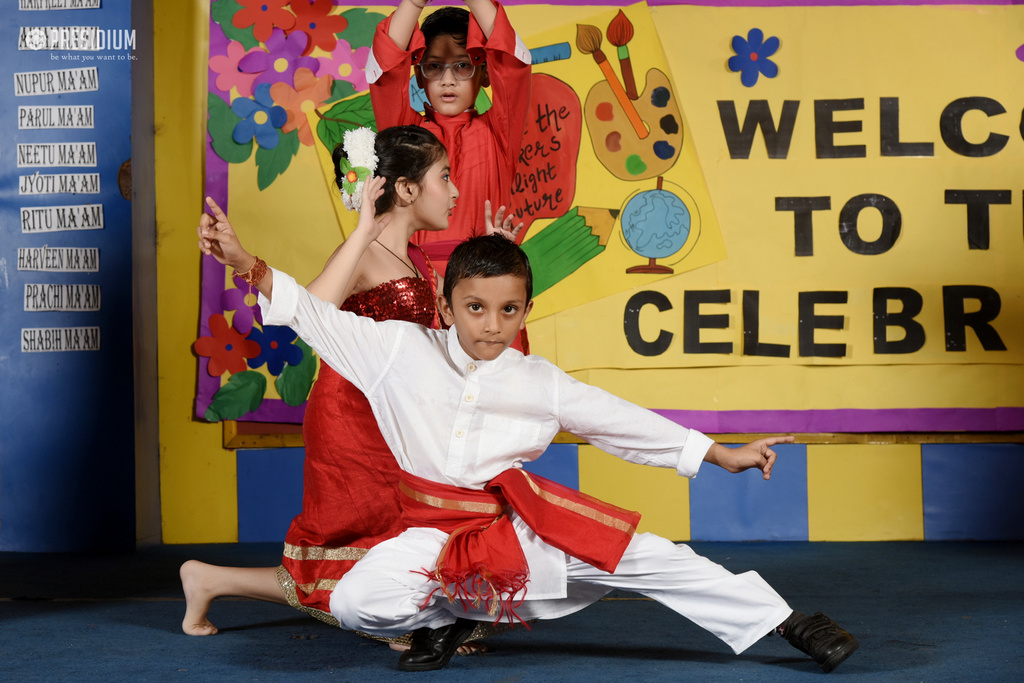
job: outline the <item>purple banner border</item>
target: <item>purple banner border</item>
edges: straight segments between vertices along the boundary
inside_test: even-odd
[[[221,305],[221,297],[225,289],[225,267],[217,262],[212,256],[202,256],[201,275],[199,336],[210,336],[209,319],[211,315],[224,312]],[[206,211],[205,196],[211,197],[225,212],[229,212],[228,197],[229,164],[216,154],[212,147],[212,139],[207,132],[205,163],[205,192],[201,211]],[[260,422],[301,423],[304,417],[305,403],[299,406],[290,406],[280,399],[264,399],[257,409],[237,418],[241,421]],[[208,371],[209,358],[198,356],[197,388],[194,408],[196,417],[202,419],[221,385],[221,377],[211,377]],[[213,86],[215,75],[208,68],[208,92],[219,97]],[[211,36],[217,35],[221,31],[211,17],[210,24]]]

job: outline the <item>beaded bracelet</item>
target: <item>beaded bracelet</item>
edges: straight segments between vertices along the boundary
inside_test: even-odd
[[[245,273],[239,273],[236,269],[233,274],[240,278],[248,284],[252,286],[257,286],[265,276],[267,271],[267,263],[258,257],[254,263]]]

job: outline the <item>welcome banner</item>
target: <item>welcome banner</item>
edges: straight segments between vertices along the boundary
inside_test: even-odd
[[[535,57],[535,102],[517,177],[517,210],[530,227],[524,246],[537,266],[541,286],[530,328],[533,347],[568,371],[708,431],[842,431],[1017,430],[1024,428],[1024,119],[1024,50],[1024,9],[1004,4],[959,6],[694,6],[651,3],[623,7],[509,4],[509,16]],[[245,98],[236,83],[216,94],[239,120],[211,111],[212,169],[223,169],[223,198],[256,216],[291,175],[305,177],[302,203],[290,206],[290,226],[247,224],[253,242],[278,244],[289,260],[316,270],[355,220],[342,210],[307,234],[304,205],[335,206],[336,198],[322,169],[328,149],[320,123],[336,107],[369,121],[361,69],[372,27],[389,7],[331,8],[331,15],[345,18],[327,68],[299,81],[300,59],[328,60],[319,43],[307,56],[297,49],[287,103],[284,86],[270,87],[261,101],[257,72]],[[279,64],[258,55],[284,51],[296,30],[249,45],[216,0],[210,57]],[[273,130],[275,105],[289,111],[275,133],[287,147],[264,150],[259,134],[250,134],[251,157],[224,143],[226,129],[233,136],[247,111],[263,108]],[[274,394],[275,375],[249,367],[265,376],[265,392],[243,419],[301,420],[301,404],[291,408]],[[226,311],[219,299],[236,287],[212,268],[202,320]],[[198,414],[230,383],[226,371],[214,378],[201,360]],[[212,74],[212,84],[231,75],[227,68]],[[223,318],[234,329],[238,307]]]

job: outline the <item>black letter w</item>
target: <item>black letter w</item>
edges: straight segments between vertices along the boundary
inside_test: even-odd
[[[739,127],[735,101],[718,101],[720,117],[730,154],[731,159],[745,159],[749,158],[756,130],[760,126],[764,138],[768,157],[786,159],[790,145],[800,101],[784,101],[780,123],[777,130],[767,100],[752,100],[749,104],[742,130]]]

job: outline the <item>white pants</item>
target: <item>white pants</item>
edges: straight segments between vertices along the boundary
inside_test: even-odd
[[[719,637],[738,654],[782,623],[792,613],[787,603],[754,571],[737,575],[699,555],[685,545],[677,545],[654,534],[635,534],[614,573],[605,572],[567,555],[567,598],[548,600],[532,600],[528,597],[516,611],[522,619],[552,619],[580,610],[614,588],[636,592],[661,603]],[[439,591],[427,599],[439,584],[416,571],[424,567],[432,568],[446,535],[432,536],[407,532],[373,547],[337,585],[330,598],[330,610],[343,628],[393,638],[422,627],[435,628],[452,623],[457,616],[480,620],[493,620],[483,611],[460,603],[450,604]]]

